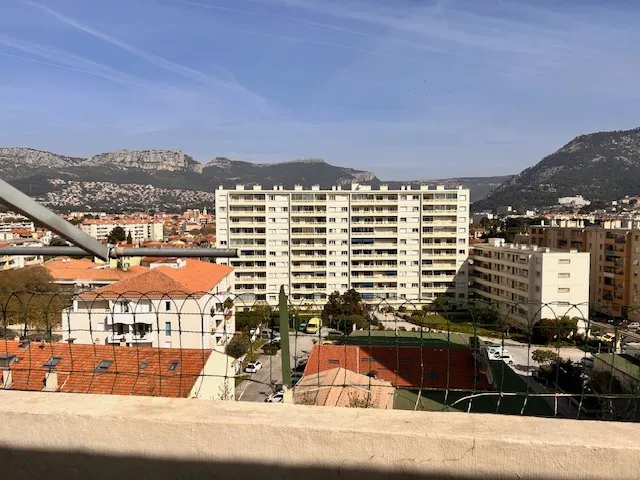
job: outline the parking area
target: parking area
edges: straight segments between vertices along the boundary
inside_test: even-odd
[[[236,388],[236,399],[241,401],[260,402],[264,402],[268,395],[270,395],[278,385],[282,384],[282,350],[279,350],[275,355],[261,355],[257,360],[262,364],[261,368],[257,372],[249,374],[249,378],[240,383]],[[313,348],[314,342],[318,342],[320,338],[323,338],[323,332],[319,335],[312,335],[296,332],[290,332],[289,345],[290,343],[290,364],[292,369],[305,364]]]

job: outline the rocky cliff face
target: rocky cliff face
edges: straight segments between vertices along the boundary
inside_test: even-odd
[[[600,132],[578,136],[554,153],[545,157],[537,164],[524,170],[504,183],[485,199],[473,205],[477,209],[493,208],[503,205],[511,205],[517,207],[540,207],[556,204],[559,197],[581,195],[591,201],[600,202],[607,202],[638,193],[638,180],[640,176],[640,129],[622,131]]]
[[[120,150],[113,152],[105,153],[93,156],[83,162],[83,166],[112,166],[125,169],[134,168],[146,171],[156,171],[189,172],[202,173],[202,165],[191,157],[180,150]]]
[[[53,153],[29,148],[17,147],[10,147],[8,148],[0,148],[0,166],[6,163],[21,165],[25,165],[31,167],[54,168],[62,168],[75,166],[80,164],[84,160],[81,158],[69,157]]]

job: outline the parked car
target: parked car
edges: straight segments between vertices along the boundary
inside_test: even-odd
[[[307,325],[306,323],[302,323],[298,325],[297,330],[298,332],[302,332],[302,333],[306,332]]]
[[[272,335],[272,330],[268,328],[264,328],[266,329],[262,329],[260,333],[260,337],[267,340],[271,339]]]
[[[261,362],[257,361],[253,361],[248,363],[244,370],[247,373],[255,373],[259,371],[262,367],[262,366]]]
[[[501,360],[510,365],[513,365],[514,363],[513,357],[509,354],[505,352],[501,355],[495,358]]]
[[[265,402],[270,403],[282,403],[283,401],[284,395],[284,391],[280,391],[275,393],[268,396],[265,400]]]
[[[601,341],[603,342],[610,343],[614,341],[616,336],[615,335],[614,333],[606,333],[601,337]]]
[[[509,354],[508,350],[505,348],[501,346],[495,347],[488,347],[487,349],[489,357],[493,358],[497,358],[504,354]]]
[[[629,329],[636,329],[640,328],[640,323],[638,322],[632,322],[627,325],[628,330]]]

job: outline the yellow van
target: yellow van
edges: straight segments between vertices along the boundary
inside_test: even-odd
[[[306,328],[306,333],[309,334],[317,334],[319,331],[322,324],[322,320],[319,318],[315,317],[310,319],[307,323]]]

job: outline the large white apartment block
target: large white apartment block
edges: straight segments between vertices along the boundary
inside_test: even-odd
[[[588,319],[589,309],[589,289],[590,253],[573,250],[566,251],[526,245],[505,244],[503,239],[490,239],[488,244],[476,244],[471,248],[469,265],[471,286],[470,294],[497,304],[510,311],[508,319],[517,326],[530,327],[542,318],[560,318],[564,316]]]
[[[350,189],[312,187],[308,190],[298,185],[293,189],[238,186],[234,189],[219,188],[216,192],[217,247],[239,249],[239,258],[226,260],[236,270],[236,293],[248,303],[262,298],[272,304],[277,303],[279,289],[283,285],[293,302],[315,301],[322,305],[330,293],[355,288],[365,299],[385,299],[398,303],[407,300],[431,300],[439,296],[465,300],[467,295],[468,283],[467,269],[469,212],[469,191],[463,188],[449,189],[424,186],[417,190],[405,185],[398,190],[391,190],[384,186],[374,190],[369,185],[352,184]]]
[[[137,220],[133,219],[113,220],[100,220],[91,219],[83,221],[79,226],[81,230],[100,241],[106,242],[109,234],[114,228],[118,226],[123,228],[126,232],[131,234],[134,243],[146,241],[162,241],[164,235],[163,231],[164,223],[157,221]]]

